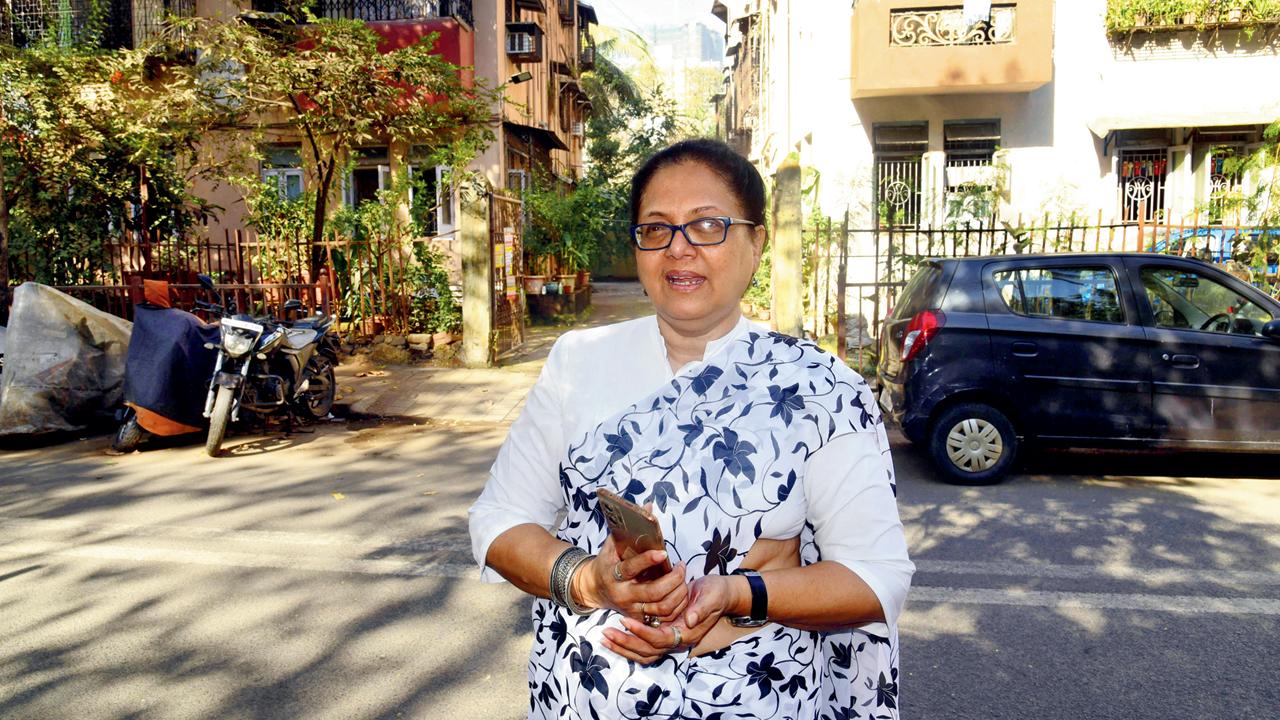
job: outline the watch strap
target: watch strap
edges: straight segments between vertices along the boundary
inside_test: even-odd
[[[768,600],[767,589],[763,578],[756,570],[739,568],[731,574],[744,576],[747,580],[750,588],[752,600],[750,613],[749,617],[736,617],[730,618],[731,624],[741,627],[755,627],[763,625],[767,622],[768,608]]]

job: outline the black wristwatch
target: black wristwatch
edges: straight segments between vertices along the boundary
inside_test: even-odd
[[[754,570],[741,568],[733,571],[731,575],[740,575],[746,577],[750,587],[752,599],[750,616],[728,617],[729,621],[734,627],[750,628],[759,627],[767,624],[768,597],[765,582],[759,573]]]

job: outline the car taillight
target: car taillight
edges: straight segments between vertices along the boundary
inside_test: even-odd
[[[934,335],[945,325],[945,315],[939,311],[930,311],[926,310],[915,315],[910,322],[903,340],[902,353],[902,361],[905,362],[910,360],[920,352]]]

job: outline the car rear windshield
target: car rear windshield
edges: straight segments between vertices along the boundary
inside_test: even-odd
[[[925,263],[910,279],[900,295],[891,317],[896,320],[913,317],[918,313],[929,308],[930,304],[936,302],[936,296],[942,275],[942,267],[935,263]]]

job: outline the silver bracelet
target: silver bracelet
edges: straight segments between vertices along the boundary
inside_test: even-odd
[[[587,552],[575,546],[571,546],[563,551],[556,559],[551,569],[549,581],[549,592],[551,601],[559,606],[569,608],[569,602],[565,599],[568,595],[573,573],[579,566],[582,559],[590,556]]]
[[[571,612],[579,616],[586,616],[593,612],[592,608],[585,607],[577,604],[572,595],[572,581],[578,570],[591,561],[597,556],[585,554],[575,560],[568,573],[568,579],[566,583],[563,595],[565,602],[565,607]]]

